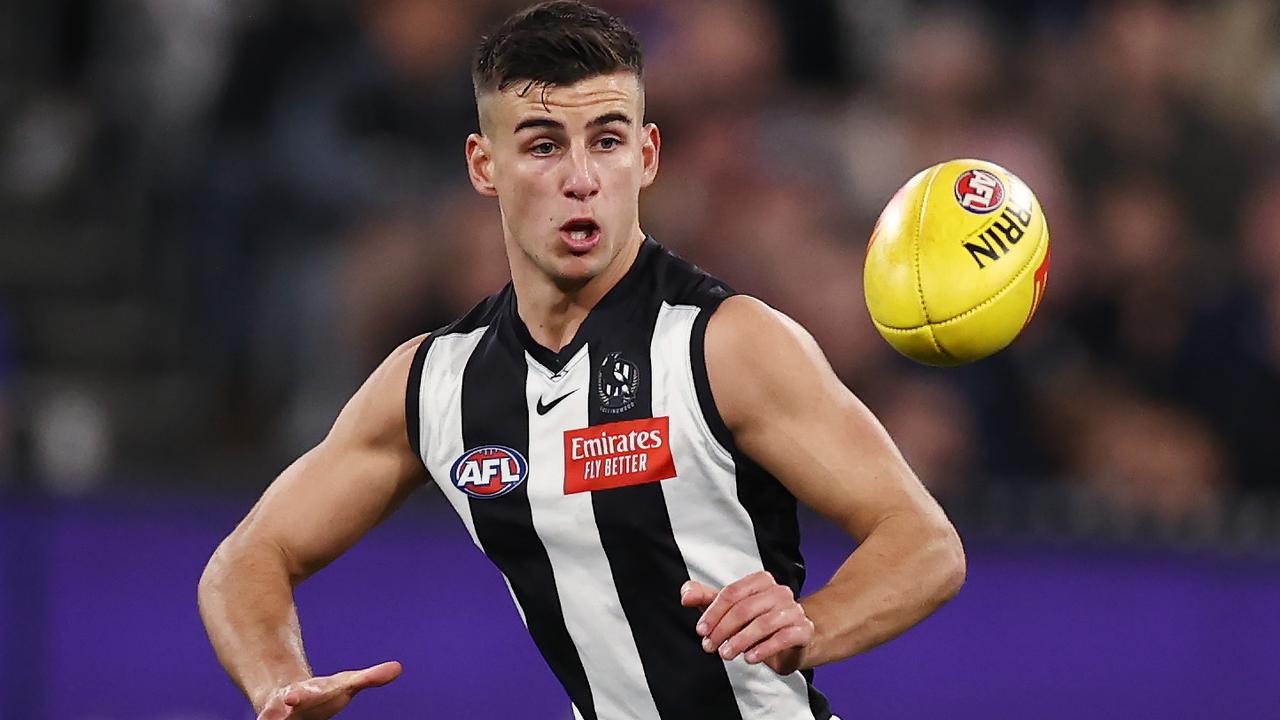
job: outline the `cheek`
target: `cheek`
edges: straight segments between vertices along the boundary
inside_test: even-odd
[[[630,190],[639,186],[643,178],[643,166],[642,159],[634,153],[619,154],[604,166],[604,171],[608,177],[607,185],[620,189]]]
[[[520,168],[513,172],[508,173],[499,189],[503,207],[508,214],[527,218],[530,213],[537,213],[547,194],[547,178],[541,173],[525,168]]]
[[[643,166],[643,160],[640,149],[631,152],[619,153],[618,164],[619,168],[629,173],[641,173]]]

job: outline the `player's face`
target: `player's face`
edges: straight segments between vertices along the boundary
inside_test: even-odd
[[[642,237],[638,219],[639,190],[651,184],[657,172],[660,139],[655,125],[642,125],[643,95],[637,79],[629,72],[593,77],[569,86],[535,87],[522,95],[523,84],[481,98],[482,134],[469,137],[467,150],[471,179],[478,192],[498,197],[513,274],[534,268],[560,285],[581,285],[630,257],[620,251]]]

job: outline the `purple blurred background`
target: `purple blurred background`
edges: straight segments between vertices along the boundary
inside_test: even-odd
[[[1158,718],[1276,718],[1275,678],[1280,659],[1280,563],[1153,550],[1103,551],[1095,547],[971,540],[969,584],[956,600],[915,630],[864,656],[818,671],[818,682],[844,718],[1035,718],[1047,720]],[[236,720],[252,717],[237,691],[222,675],[202,633],[194,606],[194,585],[209,548],[240,518],[246,503],[175,498],[137,502],[23,503],[0,510],[3,546],[25,548],[2,567],[0,686],[4,720]],[[566,698],[528,638],[499,576],[471,543],[455,516],[436,505],[415,502],[301,589],[298,603],[312,662],[318,671],[333,671],[389,659],[402,660],[407,672],[391,686],[363,694],[343,718],[540,718],[570,720]],[[849,541],[822,523],[808,522],[806,548],[812,580],[828,577],[849,550]]]
[[[664,131],[662,172],[642,200],[643,227],[678,252],[797,318],[817,337],[843,380],[874,410],[959,527],[971,550],[969,582],[955,603],[897,642],[818,674],[846,720],[864,717],[1280,717],[1264,681],[1280,673],[1280,451],[1280,6],[1272,0],[603,0],[632,23],[646,44],[648,114]],[[235,720],[249,715],[204,643],[195,613],[194,583],[208,554],[280,468],[317,441],[366,373],[399,342],[451,319],[508,280],[496,209],[467,186],[461,147],[475,120],[466,61],[484,27],[524,3],[517,0],[48,0],[0,3],[0,718]],[[431,490],[301,591],[302,614],[314,665],[327,671],[393,657],[406,661],[406,678],[360,700],[351,717],[565,717],[566,704],[523,632],[505,589]],[[1054,247],[1048,294],[1033,323],[1009,350],[972,366],[939,372],[903,361],[874,333],[861,296],[863,244],[891,192],[921,167],[966,155],[1000,162],[1027,181],[1046,208]],[[819,582],[850,547],[819,524],[810,523],[811,582]]]

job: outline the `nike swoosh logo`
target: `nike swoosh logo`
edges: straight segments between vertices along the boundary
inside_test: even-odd
[[[544,415],[554,408],[559,403],[574,393],[578,389],[576,388],[545,405],[540,397],[536,405],[536,411],[538,415]]]

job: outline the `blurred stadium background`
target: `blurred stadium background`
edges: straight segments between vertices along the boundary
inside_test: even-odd
[[[611,0],[646,42],[649,115],[665,131],[662,174],[642,200],[643,226],[670,247],[796,317],[816,335],[839,373],[881,418],[969,541],[970,581],[958,600],[897,642],[817,675],[848,718],[1280,717],[1273,684],[1280,658],[1280,10],[1271,0],[1203,0],[914,2],[910,0]],[[523,2],[508,0],[46,0],[0,4],[0,719],[236,720],[249,714],[205,645],[194,607],[194,584],[207,555],[284,463],[318,440],[365,374],[402,339],[443,324],[507,281],[495,205],[472,194],[463,170],[462,141],[475,122],[466,62],[482,29]],[[392,657],[409,670],[396,685],[363,696],[345,717],[565,717],[566,702],[519,625],[503,586],[430,490],[301,591],[300,606],[315,667],[326,672]],[[899,360],[870,326],[861,295],[861,255],[872,222],[896,186],[929,163],[965,155],[995,160],[1017,173],[1037,191],[1049,217],[1055,252],[1047,297],[1032,326],[1008,351],[972,367],[938,372]],[[812,588],[850,548],[839,534],[808,517]]]

